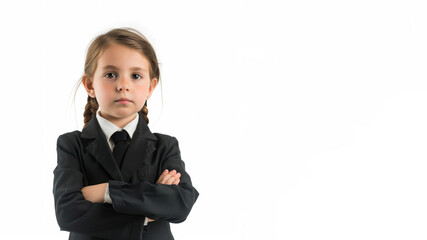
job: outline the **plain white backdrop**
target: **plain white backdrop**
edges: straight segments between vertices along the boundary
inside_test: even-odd
[[[427,211],[427,110],[427,4],[423,1],[399,0],[317,1],[311,0],[289,1],[100,1],[1,1],[0,32],[2,155],[0,181],[1,239],[68,239],[68,233],[60,231],[55,218],[52,189],[53,170],[56,165],[56,140],[61,133],[82,129],[82,115],[87,95],[81,85],[73,102],[73,88],[83,72],[85,54],[90,41],[98,35],[116,27],[133,27],[142,32],[154,46],[160,63],[162,85],[158,87],[149,103],[150,130],[177,137],[187,169],[200,196],[187,220],[172,227],[176,239],[399,239],[426,239]]]

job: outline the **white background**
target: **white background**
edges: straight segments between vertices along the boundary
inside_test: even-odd
[[[427,115],[427,3],[423,1],[397,0],[320,1],[310,0],[287,1],[60,1],[1,1],[0,6],[1,122],[3,139],[0,181],[1,239],[68,239],[68,233],[60,231],[55,218],[52,189],[53,170],[56,165],[56,140],[60,134],[82,128],[86,93],[81,85],[73,104],[73,88],[83,72],[85,53],[90,42],[94,37],[115,27],[134,27],[143,33],[154,46],[161,64],[161,83],[149,103],[150,130],[176,136],[179,141],[183,159],[200,196],[187,220],[172,227],[176,239],[427,239],[427,210],[426,175]]]

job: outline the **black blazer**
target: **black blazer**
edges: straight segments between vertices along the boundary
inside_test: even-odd
[[[57,144],[57,165],[53,172],[54,176],[53,189],[56,217],[61,230],[70,231],[70,239],[85,239],[91,240],[110,239],[119,240],[123,239],[166,240],[174,239],[170,230],[169,222],[178,223],[185,220],[198,197],[199,193],[192,185],[190,177],[186,172],[184,163],[181,159],[179,147],[176,138],[158,133],[151,133],[145,121],[139,115],[139,121],[124,159],[121,170],[117,165],[105,137],[95,116],[94,116],[83,130],[66,133],[58,137]],[[108,182],[112,204],[104,203],[93,203],[85,199],[81,191],[82,187]],[[180,181],[178,185],[155,184],[163,169],[176,170],[181,173]],[[144,227],[145,216],[154,220]]]

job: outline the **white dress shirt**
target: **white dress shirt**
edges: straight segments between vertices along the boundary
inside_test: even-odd
[[[99,109],[96,113],[96,117],[110,147],[110,150],[113,151],[115,145],[113,139],[112,141],[111,137],[116,131],[120,131],[125,130],[129,135],[131,140],[138,124],[139,116],[138,112],[135,118],[125,126],[122,129],[120,128],[110,121],[104,118],[99,114]],[[104,201],[107,203],[111,204],[113,202],[112,201],[109,194],[109,184],[107,183],[106,191],[105,192],[104,197]],[[144,225],[147,225],[148,221],[148,219],[146,216],[145,220]]]
[[[115,125],[115,124],[104,118],[99,114],[99,109],[96,114],[96,117],[103,132],[107,140],[111,150],[112,152],[114,147],[114,142],[111,138],[112,135],[117,131],[127,130],[126,131],[132,140],[132,138],[133,134],[136,129],[138,122],[139,118],[139,114],[136,114],[136,117],[130,122],[125,126],[122,129]]]

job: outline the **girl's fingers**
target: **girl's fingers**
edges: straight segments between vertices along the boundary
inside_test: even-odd
[[[167,181],[177,173],[175,172],[177,171],[173,170],[163,176],[162,180],[160,181],[159,182],[159,183],[164,184],[166,184]]]
[[[172,170],[171,172],[163,177],[162,181],[159,182],[162,184],[167,184],[167,181],[175,175],[175,174]]]
[[[173,176],[171,177],[170,178],[166,180],[164,184],[167,185],[171,185],[173,181],[175,181],[176,178]]]
[[[169,172],[169,170],[165,169],[159,178],[156,183],[159,184],[164,184],[169,185],[173,184],[174,185],[178,185],[180,181],[181,174],[176,172],[176,170],[175,169]]]
[[[178,185],[180,181],[180,179],[178,176],[172,183],[172,185]],[[176,177],[178,174],[180,173],[176,174]]]
[[[162,182],[164,177],[169,173],[168,169],[165,169],[162,173],[157,181],[157,183],[161,183]]]
[[[176,179],[180,179],[180,173],[178,173],[172,176],[164,182],[166,183],[164,184],[171,185]]]
[[[179,173],[178,172],[175,176],[175,178],[174,182],[171,183],[174,185],[178,185],[178,184],[180,181],[181,174]]]

